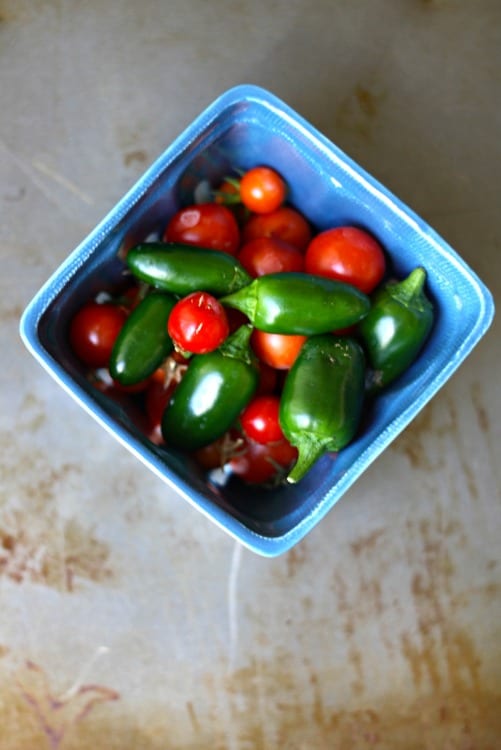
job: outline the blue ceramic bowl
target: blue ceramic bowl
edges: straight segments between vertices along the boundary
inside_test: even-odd
[[[449,378],[487,330],[495,312],[491,295],[475,274],[427,224],[282,101],[261,88],[243,84],[224,93],[182,133],[88,237],[74,251],[30,302],[21,319],[21,335],[26,345],[48,372],[99,422],[148,467],[227,532],[258,554],[272,557],[289,549],[316,525],[360,475],[399,434]],[[205,179],[214,184],[233,167],[247,168],[264,162],[283,174],[290,188],[290,201],[306,215],[318,231],[340,224],[356,224],[372,232],[388,251],[397,275],[404,276],[419,264],[428,271],[428,291],[436,304],[437,318],[431,337],[416,363],[379,398],[369,413],[361,435],[334,460],[327,454],[299,484],[268,491],[247,487],[233,479],[219,486],[208,481],[198,467],[185,457],[150,443],[138,429],[127,407],[110,401],[90,385],[68,345],[68,322],[80,305],[107,284],[113,285],[123,270],[116,252],[160,231],[177,208],[192,201],[194,188]]]

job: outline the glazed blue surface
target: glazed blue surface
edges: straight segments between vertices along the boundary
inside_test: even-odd
[[[457,253],[427,224],[293,110],[269,92],[254,86],[242,85],[225,92],[180,135],[87,238],[67,258],[28,305],[21,320],[20,331],[25,344],[47,371],[98,421],[147,466],[227,532],[260,555],[275,556],[291,548],[319,522],[360,475],[403,430],[460,365],[487,330],[495,313],[491,293]],[[422,264],[428,272],[428,292],[437,307],[436,323],[427,345],[414,365],[378,399],[368,413],[360,436],[335,458],[325,455],[298,485],[268,491],[247,487],[228,476],[218,483],[209,480],[186,457],[152,445],[138,430],[127,407],[110,401],[89,384],[67,341],[68,322],[78,307],[107,284],[112,285],[119,279],[123,267],[116,253],[160,231],[177,207],[193,201],[193,191],[202,179],[215,183],[234,167],[247,168],[259,164],[269,164],[284,176],[290,188],[290,202],[300,208],[318,230],[341,224],[355,224],[373,233],[387,250],[395,273],[401,277]]]

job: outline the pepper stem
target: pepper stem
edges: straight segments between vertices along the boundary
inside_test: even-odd
[[[236,309],[243,313],[252,321],[254,320],[257,304],[258,289],[257,284],[258,279],[254,279],[254,281],[235,292],[219,299],[220,303]]]
[[[237,359],[250,363],[254,360],[249,345],[250,338],[253,328],[250,324],[243,324],[228,337],[219,348],[219,351],[225,356]]]
[[[291,484],[294,484],[301,480],[314,464],[326,451],[326,445],[322,442],[307,434],[300,436],[295,446],[298,451],[298,458],[295,464],[287,476],[286,481]]]
[[[392,287],[392,296],[397,297],[403,304],[408,304],[420,298],[422,294],[427,275],[425,269],[421,267],[416,267],[403,281],[399,282]]]

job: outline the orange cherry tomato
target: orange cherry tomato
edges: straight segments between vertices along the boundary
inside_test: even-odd
[[[277,369],[290,369],[297,357],[302,346],[308,337],[301,335],[291,335],[268,333],[256,329],[252,332],[251,339],[251,346],[257,357],[266,364]]]
[[[247,171],[242,177],[240,181],[240,197],[243,204],[250,210],[256,213],[265,214],[275,210],[284,202],[287,191],[287,187],[285,181],[274,169],[264,166],[257,166]]]

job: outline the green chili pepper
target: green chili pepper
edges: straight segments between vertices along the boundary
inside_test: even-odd
[[[177,243],[156,242],[141,244],[133,248],[128,252],[126,260],[128,266],[135,277],[159,289],[183,296],[194,291],[203,290],[215,295],[229,294],[250,283],[252,279],[234,256],[220,251]]]
[[[365,388],[365,360],[363,350],[354,339],[326,334],[311,337],[304,344],[285,381],[280,404],[280,423],[285,436],[298,450],[298,459],[286,480],[291,483],[299,481],[322,455],[329,451],[338,451],[349,443],[357,431],[361,417]]]
[[[160,293],[151,293],[144,298],[130,314],[120,332],[114,344],[109,363],[109,370],[112,377],[124,386],[133,385],[150,376],[173,349],[173,343],[167,331],[167,322],[171,311],[177,301],[172,295]]]
[[[400,282],[390,282],[375,294],[371,309],[366,317],[359,325],[359,331],[371,370],[367,389],[374,392],[388,385],[406,370],[416,358],[431,331],[434,319],[434,307],[423,291],[427,273],[421,266],[412,271],[406,279]]]
[[[257,388],[259,377],[258,365],[249,347],[249,341],[252,330],[251,326],[243,325],[234,332],[218,350],[205,354],[195,355],[190,361],[187,371],[174,392],[162,418],[162,432],[167,445],[191,451],[207,445],[222,436],[233,424],[242,410],[251,399]]]
[[[221,299],[221,303],[237,309],[246,314],[253,325],[260,330],[271,333],[312,335],[319,334],[350,326],[360,321],[368,312],[371,303],[367,296],[354,287],[339,281],[300,272],[285,272],[265,275],[257,278],[251,284],[232,294]]]

